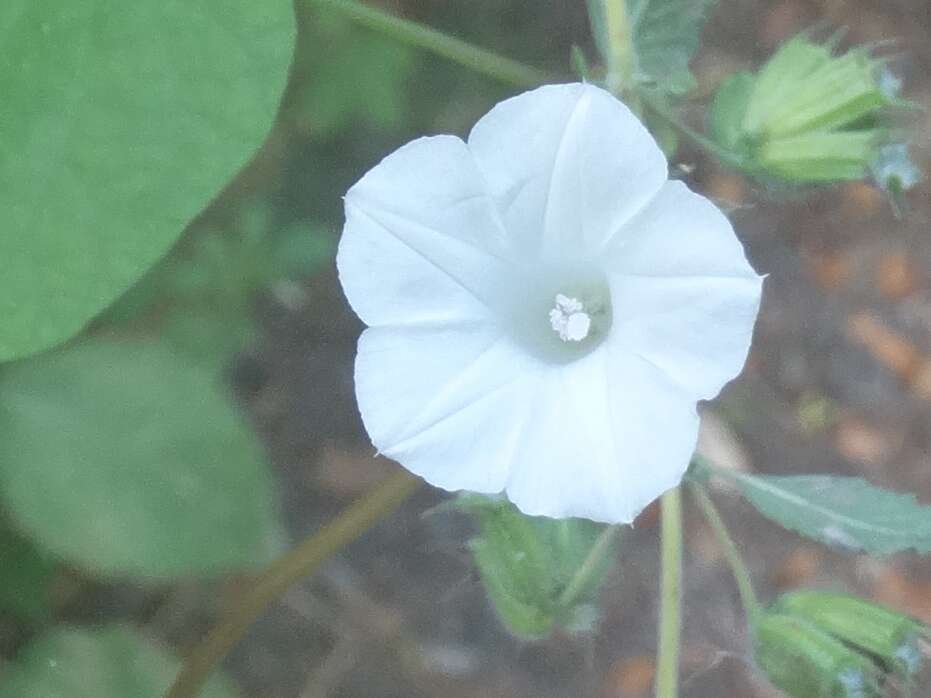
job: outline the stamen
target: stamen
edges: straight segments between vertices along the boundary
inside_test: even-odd
[[[557,332],[561,340],[577,342],[581,341],[588,336],[591,328],[591,317],[584,310],[584,306],[578,299],[569,297],[558,293],[555,298],[555,306],[549,313],[550,324],[553,330]]]

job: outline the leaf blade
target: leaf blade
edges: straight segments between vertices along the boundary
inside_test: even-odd
[[[131,629],[120,626],[108,626],[97,630],[57,629],[31,642],[4,674],[0,687],[0,698],[161,698],[180,668],[178,660]],[[204,689],[203,698],[234,698],[240,695],[231,682],[223,676],[213,678]]]
[[[741,492],[764,516],[789,529],[832,547],[878,555],[888,555],[912,549],[920,553],[931,553],[931,507],[920,505],[912,494],[895,492],[876,487],[861,478],[821,475],[785,476],[766,476],[734,474],[734,478]]]
[[[35,353],[65,341],[120,295],[169,249],[189,222],[250,159],[262,143],[276,113],[290,65],[295,28],[293,10],[288,0],[271,0],[260,5],[243,0],[164,4],[151,0],[129,3],[100,0],[72,4],[10,0],[0,5],[0,91],[0,209],[4,214],[0,243],[0,362]]]
[[[273,482],[260,445],[234,408],[212,369],[156,344],[132,345],[97,341],[8,366],[0,381],[0,497],[19,528],[52,554],[104,576],[176,577],[182,575],[219,573],[266,564],[279,549],[283,536],[278,523]]]
[[[631,0],[628,7],[632,24],[633,41],[637,60],[636,80],[654,87],[667,94],[681,94],[690,90],[695,84],[688,64],[699,46],[701,33],[706,15],[716,0]]]

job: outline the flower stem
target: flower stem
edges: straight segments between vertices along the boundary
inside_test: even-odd
[[[591,581],[592,577],[601,564],[605,555],[615,540],[620,530],[619,526],[613,525],[605,528],[595,541],[591,549],[583,562],[561,594],[558,601],[560,607],[565,608],[572,606]]]
[[[717,509],[707,491],[701,484],[693,481],[689,483],[690,490],[697,501],[709,525],[719,540],[736,583],[743,608],[748,620],[752,620],[761,609],[753,588],[752,581],[748,570],[733,539],[730,535]]]
[[[526,65],[415,22],[401,18],[356,0],[307,0],[307,5],[334,10],[351,20],[399,41],[428,51],[502,82],[518,87],[527,88],[558,80],[544,71]]]
[[[744,168],[744,161],[740,156],[720,146],[712,140],[693,129],[684,122],[659,100],[645,95],[642,96],[645,106],[652,112],[688,138],[701,148],[705,150],[727,166],[739,170]]]
[[[655,688],[655,698],[677,698],[681,636],[682,535],[682,511],[681,492],[678,487],[663,494],[661,513],[661,562],[662,568],[657,673]]]
[[[633,89],[635,57],[631,25],[626,0],[603,0],[608,46],[606,86],[613,95],[626,97],[628,101],[637,99]]]
[[[255,585],[239,602],[226,619],[220,622],[192,652],[165,698],[195,698],[215,668],[269,605],[299,580],[309,575],[326,559],[357,538],[404,502],[420,486],[421,481],[406,471],[401,471],[390,477],[320,530],[274,563],[260,576]]]

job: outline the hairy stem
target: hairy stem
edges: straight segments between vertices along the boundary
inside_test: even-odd
[[[761,610],[753,588],[750,575],[736,545],[711,498],[706,490],[702,485],[695,482],[689,482],[689,488],[701,508],[706,520],[718,539],[737,585],[743,609],[749,621]]]
[[[744,161],[740,156],[724,148],[692,128],[684,122],[657,98],[644,97],[643,101],[647,108],[689,139],[695,144],[718,159],[722,164],[738,170],[744,168]]]
[[[629,101],[635,99],[634,86],[635,54],[632,35],[632,28],[626,0],[603,0],[608,44],[606,87],[613,94],[626,97]]]
[[[390,477],[324,527],[270,566],[259,578],[251,591],[247,592],[227,618],[219,623],[191,653],[165,698],[195,698],[215,668],[271,603],[277,599],[295,583],[313,572],[323,561],[360,536],[377,522],[400,506],[420,485],[420,480],[404,470]]]
[[[351,20],[399,41],[433,53],[499,81],[518,87],[528,88],[557,80],[546,72],[526,65],[415,22],[401,18],[356,0],[304,0],[308,6],[334,10]]]
[[[656,698],[677,698],[681,636],[682,535],[682,506],[680,489],[676,488],[663,495],[661,502],[661,562],[662,568],[657,670],[655,693]]]

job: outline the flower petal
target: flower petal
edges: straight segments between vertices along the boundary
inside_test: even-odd
[[[762,279],[741,277],[633,277],[616,276],[610,279],[614,319],[612,334],[619,348],[652,364],[689,393],[694,400],[710,399],[716,396],[724,385],[740,373],[745,363],[760,302]]]
[[[549,371],[534,401],[533,412],[516,453],[507,485],[508,496],[524,513],[558,518],[581,517],[612,523],[630,523],[645,506],[679,482],[688,465],[697,440],[698,422],[694,401],[653,366],[633,356],[622,356],[621,362],[606,345],[581,360]]]
[[[689,191],[683,183],[670,182],[642,213],[629,223],[610,244],[605,258],[610,282],[614,318],[612,330],[616,346],[653,364],[698,399],[713,399],[727,382],[737,376],[745,363],[761,298],[763,279],[751,268],[727,218],[711,202]]]
[[[369,172],[346,194],[346,222],[336,258],[341,282],[352,307],[364,322],[371,326],[399,324],[430,324],[487,318],[495,312],[498,303],[512,293],[516,280],[515,263],[504,256],[504,230],[466,143],[450,135],[419,139],[397,150]]]
[[[356,366],[356,391],[365,427],[377,448],[432,484],[448,490],[464,489],[488,493],[503,490],[514,449],[531,405],[529,391],[540,371],[536,362],[519,349],[493,325],[476,324],[451,327],[383,327],[366,329],[360,340]]]
[[[615,274],[651,276],[685,276],[759,278],[747,260],[743,247],[736,236],[729,220],[711,201],[693,192],[681,181],[668,181],[642,211],[619,229],[609,242],[602,257],[606,272]]]
[[[656,193],[667,178],[667,161],[654,140],[628,108],[604,90],[591,85],[577,84],[544,86],[498,104],[474,126],[468,141],[504,219],[505,225],[520,249],[552,258],[588,253],[596,254],[603,243]]]

